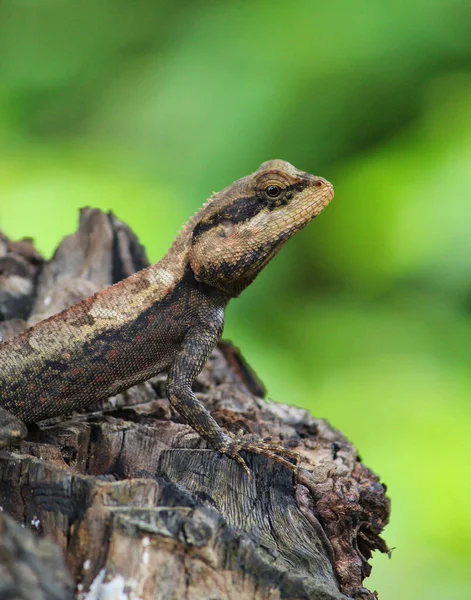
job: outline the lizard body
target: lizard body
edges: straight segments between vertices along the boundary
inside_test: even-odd
[[[319,214],[333,197],[333,186],[323,179],[298,170],[287,162],[277,160],[263,163],[257,171],[212,196],[187,223],[163,259],[66,310],[38,323],[0,346],[0,448],[26,436],[25,423],[61,415],[116,394],[163,371],[168,371],[167,392],[171,404],[190,425],[217,450],[234,458],[247,470],[239,451],[246,450],[267,455],[291,468],[293,464],[283,458],[291,453],[275,444],[234,439],[218,425],[192,392],[192,384],[223,333],[225,307],[230,299],[239,295],[247,287],[287,240]]]

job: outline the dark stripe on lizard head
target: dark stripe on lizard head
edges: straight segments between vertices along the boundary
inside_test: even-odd
[[[234,224],[246,221],[253,218],[258,213],[265,208],[258,195],[253,195],[249,197],[239,197],[229,204],[221,207],[215,212],[209,216],[201,220],[195,227],[193,233],[193,239],[195,240],[205,232],[225,221],[229,221]]]
[[[293,184],[287,185],[283,187],[281,192],[279,196],[275,198],[271,198],[262,191],[261,194],[264,200],[269,211],[272,211],[282,206],[286,206],[292,198],[295,192],[299,192],[306,188],[309,184],[309,180],[302,180],[298,182]]]
[[[252,196],[236,198],[229,204],[218,207],[214,213],[207,217],[202,219],[195,227],[193,233],[193,240],[198,239],[203,233],[224,222],[228,221],[234,225],[251,219],[264,209],[271,211],[281,206],[286,205],[293,196],[294,192],[300,191],[309,185],[309,180],[296,182],[295,184],[284,186],[282,193],[279,198],[271,198],[265,195],[262,190]]]

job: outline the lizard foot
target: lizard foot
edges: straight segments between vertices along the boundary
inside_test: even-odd
[[[273,460],[278,463],[295,472],[298,470],[297,463],[299,459],[299,454],[284,447],[278,442],[274,442],[269,438],[256,440],[239,437],[231,441],[231,442],[222,452],[235,460],[244,470],[250,478],[250,471],[245,461],[240,455],[241,450],[264,456]]]

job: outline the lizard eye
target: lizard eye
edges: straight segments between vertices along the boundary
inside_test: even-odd
[[[276,198],[280,195],[281,191],[280,187],[276,185],[269,185],[265,190],[266,194],[271,198]]]

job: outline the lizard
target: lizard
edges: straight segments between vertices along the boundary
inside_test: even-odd
[[[295,453],[274,442],[231,435],[217,423],[192,391],[192,385],[222,335],[227,304],[247,287],[287,241],[322,212],[334,196],[332,184],[325,179],[299,170],[286,161],[273,160],[264,163],[254,172],[211,196],[186,224],[162,260],[38,323],[0,345],[0,448],[17,443],[27,436],[27,424],[62,415],[117,394],[163,371],[167,371],[166,392],[171,405],[210,446],[235,460],[250,474],[241,451],[265,455],[295,471]]]

